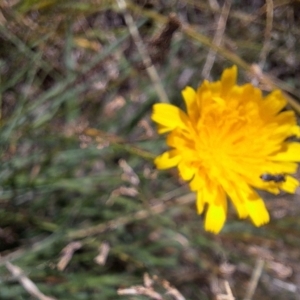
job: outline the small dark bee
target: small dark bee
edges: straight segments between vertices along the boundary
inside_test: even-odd
[[[285,182],[286,178],[285,179],[285,175],[281,174],[272,175],[272,174],[265,173],[261,175],[260,178],[264,181],[268,182],[272,181],[276,183]]]

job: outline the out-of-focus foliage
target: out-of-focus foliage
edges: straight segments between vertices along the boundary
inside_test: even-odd
[[[0,299],[32,299],[30,295],[5,267],[6,260],[21,268],[44,294],[59,299],[150,299],[144,296],[117,296],[117,289],[142,284],[144,272],[166,279],[181,292],[186,299],[212,299],[213,295],[224,293],[222,279],[227,279],[236,298],[244,297],[256,259],[265,259],[265,266],[255,295],[256,299],[296,299],[300,271],[299,258],[299,196],[289,197],[285,195],[270,199],[267,204],[272,214],[272,223],[258,230],[249,223],[236,220],[233,211],[229,215],[229,222],[217,238],[202,231],[202,218],[196,215],[193,199],[175,172],[156,172],[151,159],[165,148],[164,142],[154,132],[149,117],[152,104],[159,100],[131,37],[123,16],[115,1],[91,1],[25,0],[21,1],[1,1],[0,6],[0,88],[1,103],[0,156]],[[180,103],[181,91],[187,84],[195,87],[204,79],[202,73],[222,11],[222,1],[146,1],[128,1],[128,8],[157,69],[161,82],[173,104]],[[272,9],[262,1],[232,1],[220,49],[213,62],[212,69],[205,77],[217,79],[224,68],[235,63],[244,68],[263,61],[261,52],[267,54],[263,69],[281,87],[288,84],[290,95],[297,98],[300,86],[300,11],[298,1],[274,2]],[[171,46],[153,43],[164,27],[170,13],[175,13],[182,25],[171,38]],[[64,248],[73,241],[81,241],[81,247],[73,256],[64,270],[57,269]],[[105,241],[111,246],[105,266],[95,262],[99,247]],[[240,70],[240,81],[244,82],[253,78]],[[165,299],[171,299],[163,290],[158,289]],[[270,21],[270,8],[274,15]]]

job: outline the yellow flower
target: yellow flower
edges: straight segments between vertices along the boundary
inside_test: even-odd
[[[261,90],[250,84],[240,86],[236,85],[237,67],[233,66],[223,72],[221,80],[216,82],[208,82],[206,79],[196,91],[190,87],[186,87],[182,92],[186,107],[187,113],[170,104],[155,104],[153,108],[152,120],[158,124],[158,134],[168,133],[167,144],[171,149],[156,158],[155,163],[158,169],[166,169],[177,166],[181,177],[189,183],[190,189],[197,192],[196,206],[199,214],[203,212],[205,205],[207,206],[205,222],[205,230],[217,233],[221,230],[226,220],[227,208],[227,196],[230,198],[240,218],[250,217],[255,226],[261,226],[269,221],[269,214],[262,199],[253,188],[264,190],[277,194],[282,190],[293,194],[300,183],[290,175],[296,172],[297,164],[300,160],[300,143],[290,142],[286,138],[293,136],[300,136],[300,129],[296,122],[294,111],[283,110],[287,103],[281,92],[277,89],[264,97]]]

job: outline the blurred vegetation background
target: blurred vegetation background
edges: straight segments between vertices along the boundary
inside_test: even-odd
[[[240,83],[251,81],[267,90],[279,87],[286,92],[291,108],[299,112],[300,84],[300,2],[289,0],[231,0],[219,1],[167,0],[126,0],[126,10],[121,9],[123,1],[79,0],[1,0],[0,5],[0,112],[1,119],[0,210],[0,299],[90,299],[233,299],[230,293],[237,299],[300,299],[300,231],[299,214],[300,194],[272,196],[263,194],[273,219],[269,225],[255,229],[250,222],[238,220],[232,208],[223,232],[217,236],[204,232],[201,216],[196,214],[193,194],[177,175],[177,171],[157,172],[152,159],[166,148],[163,137],[158,137],[150,120],[151,106],[162,99],[156,89],[164,90],[171,103],[182,106],[181,91],[187,84],[196,88],[203,79],[218,80],[223,69],[234,64],[238,65]],[[129,30],[138,29],[141,43],[147,52],[141,53]],[[158,74],[159,81],[149,77],[143,57],[152,60],[151,69]],[[133,293],[145,295],[127,295],[129,287]]]

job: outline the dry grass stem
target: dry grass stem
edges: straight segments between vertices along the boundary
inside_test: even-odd
[[[276,286],[281,289],[283,289],[289,292],[294,293],[299,293],[299,287],[296,285],[292,283],[282,281],[282,280],[275,278],[272,281],[272,283]]]
[[[265,37],[263,45],[259,58],[259,64],[262,69],[266,61],[267,56],[271,48],[271,35],[273,24],[273,15],[274,7],[273,0],[266,0],[266,20]]]
[[[244,300],[251,300],[253,297],[258,284],[260,278],[263,270],[264,264],[265,263],[264,260],[260,259],[259,258],[256,262],[250,281],[249,286],[246,292],[246,297],[245,295]]]
[[[185,298],[176,288],[172,287],[168,281],[164,280],[160,280],[157,276],[153,276],[152,279],[147,273],[145,274],[144,275],[144,285],[142,286],[133,286],[129,288],[123,289],[119,289],[118,292],[119,295],[144,295],[150,298],[151,299],[159,300],[163,300],[164,299],[162,295],[158,293],[154,290],[154,284],[160,285],[166,290],[165,294],[170,295],[171,295],[174,300],[185,300]]]
[[[137,189],[133,187],[120,186],[120,187],[112,191],[106,202],[107,205],[112,205],[114,202],[115,198],[121,195],[123,196],[136,197],[139,193]]]
[[[224,285],[226,292],[226,294],[219,294],[216,296],[217,300],[235,300],[234,296],[233,295],[232,291],[229,284],[227,280],[224,281]]]
[[[78,242],[72,242],[67,245],[62,251],[62,256],[59,261],[57,265],[57,269],[61,271],[63,271],[66,267],[72,258],[75,251],[79,250],[82,246],[82,244],[81,243],[77,241]]]
[[[222,42],[222,40],[226,27],[226,25],[231,5],[231,0],[226,0],[222,8],[222,10],[219,19],[217,23],[217,27],[216,32],[213,39],[213,43],[218,46],[220,46]],[[215,60],[217,52],[215,50],[211,49],[210,49],[205,62],[202,72],[202,76],[205,78],[209,78],[210,72]]]
[[[122,169],[123,170],[122,179],[129,182],[134,186],[138,186],[140,182],[140,180],[136,173],[134,171],[124,159],[120,159],[119,161],[119,165]]]
[[[189,204],[195,201],[195,196],[193,193],[189,193],[189,194],[179,197],[171,204],[165,203],[161,203],[161,201],[157,201],[160,203],[155,204],[147,210],[141,210],[135,213],[109,221],[110,222],[103,223],[84,229],[77,230],[69,233],[68,236],[70,239],[79,238],[84,238],[90,236],[96,235],[104,232],[108,230],[112,230],[125,225],[136,220],[141,220],[146,218],[154,214],[159,214],[166,210],[170,205],[184,205]]]
[[[160,102],[164,102],[168,103],[169,101],[167,94],[164,89],[161,83],[161,80],[159,76],[157,71],[152,62],[149,54],[140,36],[139,32],[131,15],[127,10],[127,3],[123,0],[117,0],[118,5],[123,12],[126,24],[140,54],[143,62],[146,67],[146,70],[150,78],[160,100]]]
[[[252,67],[254,65],[251,65],[238,55],[222,46],[219,46],[212,42],[209,38],[204,35],[200,33],[188,24],[182,24],[182,32],[192,39],[199,42],[209,48],[215,51],[219,54],[238,66],[248,72],[253,72]],[[128,7],[139,14],[143,14],[148,17],[160,23],[166,24],[168,22],[168,18],[154,11],[150,12],[146,10],[143,10],[136,5],[129,3]],[[279,88],[280,89],[288,92],[300,99],[300,93],[289,85],[282,81],[276,78],[274,78],[268,75],[268,81],[271,85],[273,89]],[[300,107],[294,99],[286,95],[286,97],[290,105],[300,114]],[[267,77],[267,75],[264,76]]]
[[[155,300],[163,300],[163,298],[160,294],[156,292],[151,288],[149,288],[141,286],[132,286],[134,287],[123,289],[118,289],[117,293],[119,294],[117,295],[143,295]]]
[[[99,254],[95,257],[94,261],[98,264],[101,265],[105,265],[110,249],[110,247],[108,243],[106,242],[104,242],[99,246],[98,251],[99,249]]]
[[[166,290],[168,295],[170,295],[176,300],[185,300],[185,298],[176,288],[172,287],[168,281],[164,280],[163,279],[162,285]]]
[[[17,266],[14,265],[9,262],[6,262],[6,267],[10,272],[20,283],[27,292],[32,296],[40,300],[56,300],[55,298],[44,295],[30,279],[24,275],[23,270]]]

